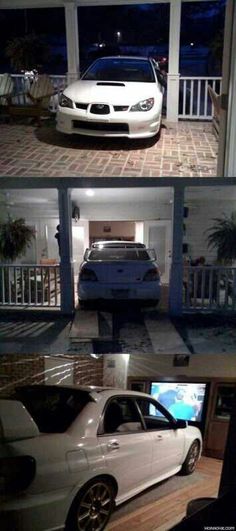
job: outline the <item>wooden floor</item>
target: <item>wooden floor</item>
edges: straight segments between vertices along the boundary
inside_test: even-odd
[[[189,477],[189,485],[184,476],[178,476],[169,479],[165,486],[165,494],[160,496],[156,501],[142,503],[142,494],[139,498],[138,509],[136,501],[135,507],[131,507],[134,503],[132,500],[126,504],[125,515],[121,505],[115,512],[111,522],[107,527],[107,531],[167,531],[185,516],[186,508],[188,501],[200,497],[213,497],[217,495],[222,465],[222,461],[205,457],[202,457],[195,472],[196,482],[194,480],[194,474]],[[178,485],[177,490],[173,490],[173,482],[177,477]],[[171,492],[167,493],[169,484]],[[155,488],[158,496],[158,486]],[[181,481],[183,481],[183,485],[181,487]]]

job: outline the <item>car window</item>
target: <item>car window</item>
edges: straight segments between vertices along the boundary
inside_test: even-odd
[[[126,433],[139,431],[143,430],[141,419],[135,403],[132,399],[124,397],[118,397],[111,400],[108,404],[105,410],[103,422],[103,434],[120,433]]]
[[[67,430],[67,429],[84,408],[88,402],[92,400],[88,392],[59,387],[55,388],[46,385],[42,387],[36,385],[31,387],[19,388],[14,396],[14,399],[20,400],[24,405],[37,425],[41,433],[61,433]]]
[[[115,248],[105,248],[101,249],[92,249],[90,252],[86,253],[86,259],[90,261],[97,261],[101,260],[106,261],[118,261],[122,260],[131,261],[138,260],[143,261],[147,261],[151,259],[148,251],[144,249],[137,249]]]
[[[159,406],[154,402],[148,399],[137,399],[137,403],[140,410],[143,416],[147,430],[171,429],[173,424],[171,416],[163,409],[161,405]]]
[[[97,60],[87,71],[82,78],[85,80],[108,81],[133,82],[143,82],[148,83],[155,82],[155,78],[152,66],[148,60],[129,59],[111,58]]]

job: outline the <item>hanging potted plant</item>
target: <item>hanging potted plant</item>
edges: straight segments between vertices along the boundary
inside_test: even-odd
[[[217,259],[219,263],[227,265],[233,265],[236,259],[236,212],[233,212],[229,217],[225,214],[220,218],[216,218],[212,220],[216,223],[206,231],[209,232],[207,239],[208,247],[213,248],[217,250]]]
[[[220,218],[215,218],[213,221],[216,223],[206,231],[209,233],[207,239],[208,247],[211,248],[216,249],[217,253],[217,260],[220,264],[228,266],[234,266],[236,259],[236,212],[232,212],[232,213],[229,217],[225,214]],[[228,277],[229,283],[229,291],[235,295],[236,295],[236,274],[233,274],[231,278]]]
[[[7,221],[0,223],[0,260],[6,263],[13,263],[18,257],[22,256],[30,245],[35,233],[33,229],[27,226],[23,218],[13,219],[9,216]],[[3,302],[9,299],[9,293],[11,282],[11,277],[10,268],[7,266],[3,268],[0,283],[0,298]]]
[[[7,221],[0,224],[0,258],[5,261],[9,262],[13,262],[18,257],[23,255],[28,247],[30,246],[32,238],[35,236],[34,230],[26,225],[24,218],[19,218],[14,220],[9,216]]]

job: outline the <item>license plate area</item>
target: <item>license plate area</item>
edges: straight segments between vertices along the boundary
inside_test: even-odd
[[[127,299],[129,298],[130,290],[128,289],[113,289],[111,290],[112,294],[112,297],[115,299]]]

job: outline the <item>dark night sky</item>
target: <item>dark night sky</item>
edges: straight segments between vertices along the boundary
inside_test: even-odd
[[[139,45],[168,44],[169,24],[169,4],[145,4],[133,6],[116,6],[85,8],[78,8],[79,30],[81,48],[90,45],[99,40],[111,44],[114,40],[115,31],[122,31],[122,44]],[[65,39],[64,8],[50,9],[12,10],[0,10],[0,25],[1,29],[0,44],[1,54],[0,58],[1,64],[6,63],[4,52],[7,41],[15,37],[34,32],[38,35],[43,35],[45,40],[51,43],[62,44]],[[218,34],[224,23],[224,9],[226,0],[220,0],[216,2],[192,2],[183,4],[182,11],[181,45],[188,44],[191,40],[200,45],[208,44]]]

